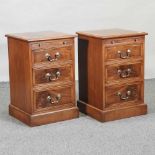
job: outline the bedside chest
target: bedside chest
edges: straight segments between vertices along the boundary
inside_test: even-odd
[[[75,86],[74,63],[74,35],[70,35],[61,33],[53,32],[37,32],[35,33],[9,34],[5,36],[8,38],[9,65],[10,83],[10,88],[11,102],[9,106],[9,114],[27,124],[30,126],[34,126],[39,125],[60,121],[66,120],[78,117],[79,113],[75,103]]]
[[[77,32],[78,36],[78,50],[79,72],[79,95],[78,106],[81,112],[85,113],[91,116],[100,121],[108,121],[140,115],[147,113],[147,106],[144,102],[144,52],[145,36],[148,33],[131,31],[119,29],[109,29],[105,30],[89,31]]]

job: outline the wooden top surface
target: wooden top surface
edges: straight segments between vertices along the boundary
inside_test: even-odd
[[[31,41],[37,41],[46,40],[55,39],[70,38],[76,37],[76,35],[72,35],[64,33],[51,31],[44,31],[40,32],[31,32],[23,33],[7,34],[4,36],[14,38],[30,42]]]
[[[116,38],[120,37],[133,36],[147,35],[147,33],[138,31],[134,31],[122,29],[103,29],[101,30],[84,31],[81,31],[77,32],[77,34],[87,36],[98,38],[106,39],[109,38]]]

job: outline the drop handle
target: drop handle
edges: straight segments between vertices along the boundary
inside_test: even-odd
[[[58,52],[56,52],[54,58],[52,58],[52,56],[48,53],[45,54],[45,58],[49,61],[52,62],[58,60],[60,57],[60,53]]]
[[[131,76],[132,70],[131,68],[126,68],[128,69],[118,69],[117,71],[118,75],[122,78],[126,78]]]
[[[126,93],[124,93],[118,92],[117,94],[120,98],[120,100],[127,100],[131,97],[132,93],[129,89]]]
[[[130,57],[131,51],[129,48],[127,51],[120,51],[116,52],[118,53],[120,58],[122,59],[126,59]]]
[[[63,44],[66,45],[67,45],[68,41],[63,41]]]
[[[54,81],[59,79],[61,75],[61,73],[58,69],[57,71],[53,73],[54,72],[48,73],[45,74],[45,78],[49,81]]]
[[[46,98],[48,103],[54,104],[59,103],[62,97],[61,98],[61,94],[56,94],[58,95],[48,95],[47,98]]]

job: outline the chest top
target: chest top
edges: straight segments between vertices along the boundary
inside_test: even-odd
[[[41,32],[32,32],[22,33],[8,34],[4,36],[8,37],[13,38],[26,41],[30,42],[33,41],[38,41],[47,40],[56,39],[71,38],[75,37],[77,35],[72,35],[64,33],[51,31],[43,31]]]
[[[77,34],[91,37],[105,39],[112,38],[125,37],[136,36],[147,35],[147,33],[138,31],[134,31],[122,29],[100,29],[102,30],[83,31],[77,32]]]

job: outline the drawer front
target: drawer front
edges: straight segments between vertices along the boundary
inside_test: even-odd
[[[34,79],[34,84],[52,83],[60,82],[64,81],[62,82],[68,81],[72,81],[72,67],[71,65],[67,65],[63,67],[52,68],[48,69],[36,70],[34,70],[34,77],[33,75]]]
[[[43,110],[51,108],[52,109],[53,107],[53,109],[57,108],[61,107],[60,108],[64,105],[69,104],[73,104],[73,95],[72,97],[73,92],[72,87],[68,87],[66,88],[54,88],[50,90],[38,92],[35,93],[35,97],[36,103],[35,101],[36,106],[36,110]]]
[[[144,37],[143,36],[141,37],[131,37],[123,38],[109,39],[103,40],[103,41],[106,46],[110,46],[124,44],[130,44],[128,43],[132,44],[139,43],[137,44],[144,43]]]
[[[35,50],[48,49],[58,48],[63,47],[72,46],[74,43],[74,39],[59,39],[61,40],[56,40],[46,41],[34,42],[30,44],[31,50]]]
[[[138,63],[136,64],[123,65],[119,66],[110,66],[106,67],[106,80],[107,84],[108,82],[117,80],[126,79],[138,77],[141,77],[142,73],[142,67],[141,63]]]
[[[141,90],[143,90],[142,88],[142,84],[130,84],[132,85],[123,86],[125,85],[121,86],[114,86],[106,87],[106,105],[104,106],[108,107],[116,104],[116,105],[120,104],[124,105],[130,101],[137,101],[142,99],[142,94]]]
[[[64,48],[51,49],[40,51],[35,51],[33,54],[34,59],[34,63],[38,63],[47,62],[51,63],[56,62],[71,60],[72,58],[72,47],[64,47],[66,48],[62,47]]]
[[[134,44],[130,45],[131,44],[127,45],[120,45],[116,46],[106,47],[106,50],[105,57],[107,61],[110,60],[119,60],[126,59],[137,58],[142,56],[142,46],[139,44]]]

